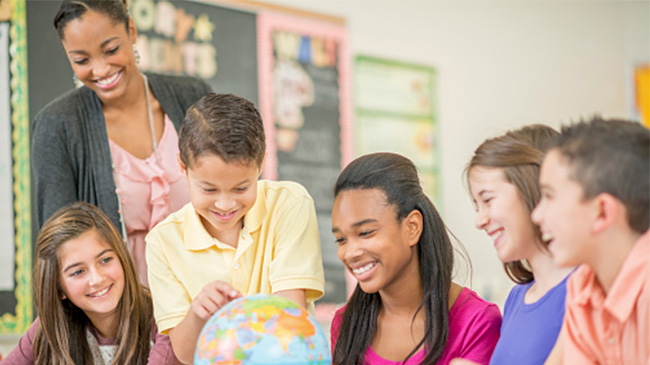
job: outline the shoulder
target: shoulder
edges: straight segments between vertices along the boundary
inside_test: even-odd
[[[281,181],[259,180],[258,183],[258,191],[263,192],[265,199],[269,200],[292,201],[306,200],[312,202],[314,201],[306,189],[298,183],[290,181]]]
[[[173,232],[178,232],[182,231],[183,226],[187,219],[188,214],[193,214],[194,210],[192,203],[188,203],[177,211],[169,215],[150,230],[146,237],[147,243],[148,245],[157,241],[162,238],[167,238]]]
[[[186,76],[180,76],[164,75],[152,73],[146,73],[147,76],[152,88],[158,90],[181,96],[187,96],[191,97],[196,96],[201,96],[211,91],[210,86],[204,81],[198,78]]]
[[[569,277],[566,283],[566,289],[567,303],[574,300],[582,297],[583,298],[590,295],[596,288],[597,282],[594,271],[588,265],[584,264],[576,269]]]
[[[516,305],[523,302],[523,298],[533,282],[525,284],[517,284],[513,286],[509,293],[504,306],[505,311],[512,305]]]
[[[484,300],[476,293],[468,288],[463,288],[459,296],[450,311],[450,321],[473,322],[477,321],[484,322],[498,322],[500,326],[502,316],[497,305]]]
[[[88,101],[92,99],[94,94],[91,90],[85,87],[70,90],[50,102],[38,112],[34,119],[34,128],[49,128],[56,127],[60,124],[68,120],[74,119],[77,114],[77,109],[89,105]]]

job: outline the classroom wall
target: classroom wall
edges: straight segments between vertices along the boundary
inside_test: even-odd
[[[632,69],[636,62],[650,62],[650,1],[503,1],[323,0],[266,0],[267,3],[289,6],[342,17],[347,20],[351,55],[365,54],[434,66],[438,74],[437,101],[441,147],[442,213],[444,219],[469,252],[473,266],[472,287],[485,297],[502,305],[511,284],[503,272],[488,236],[474,228],[475,213],[461,178],[464,167],[474,150],[484,139],[525,124],[536,122],[555,126],[597,113],[611,117],[630,117],[632,101]],[[467,275],[459,275],[460,282]]]

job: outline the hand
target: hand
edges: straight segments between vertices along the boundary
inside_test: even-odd
[[[211,316],[223,306],[235,299],[242,297],[241,293],[225,282],[217,280],[207,284],[191,302],[190,311],[204,322],[208,320]]]

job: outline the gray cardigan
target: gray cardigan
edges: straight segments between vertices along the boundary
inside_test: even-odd
[[[111,156],[101,102],[95,93],[86,87],[82,87],[70,91],[59,97],[43,108],[34,119],[32,137],[32,167],[36,185],[37,222],[39,229],[48,217],[61,207],[76,201],[84,201],[95,205],[105,212],[120,233],[118,205],[111,164]],[[191,105],[212,89],[204,82],[197,79],[188,77],[147,74],[151,89],[164,111],[170,118],[178,132],[184,118],[185,112]]]

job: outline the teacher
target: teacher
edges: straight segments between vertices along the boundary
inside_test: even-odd
[[[187,182],[182,176],[177,159],[179,130],[187,108],[211,90],[205,82],[193,78],[141,73],[137,66],[138,55],[134,47],[137,31],[123,0],[64,0],[54,19],[54,24],[77,81],[83,86],[70,91],[51,102],[40,111],[33,122],[32,160],[36,186],[37,219],[40,227],[48,217],[61,207],[75,201],[84,201],[95,205],[105,212],[127,241],[137,268],[139,280],[147,285],[144,238],[150,229],[172,212],[179,209],[189,201]]]

